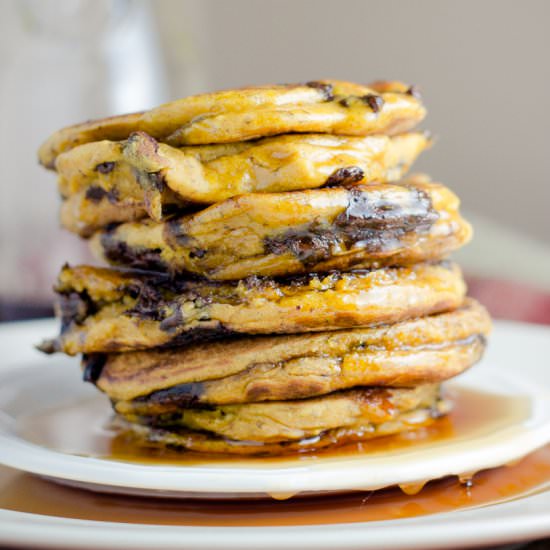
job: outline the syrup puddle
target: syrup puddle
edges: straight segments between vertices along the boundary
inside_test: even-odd
[[[214,454],[210,455],[149,446],[135,440],[131,434],[110,427],[111,412],[109,404],[103,395],[99,394],[85,400],[19,419],[17,429],[19,436],[28,441],[63,453],[128,462],[164,465],[187,465],[214,466],[219,464],[249,467],[277,464],[288,466],[295,462],[346,458],[364,455],[372,456],[376,454],[443,445],[448,441],[466,441],[474,437],[492,434],[505,427],[519,425],[530,415],[530,401],[526,397],[495,394],[454,386],[448,392],[454,404],[453,412],[431,425],[399,434],[343,446],[333,449],[271,457],[242,457]]]
[[[377,491],[358,491],[345,494],[294,498],[288,493],[274,493],[271,499],[249,501],[243,500],[162,499],[101,494],[59,485],[0,466],[0,508],[58,517],[141,524],[203,526],[275,526],[365,522],[412,517],[487,505],[514,499],[550,488],[550,444],[523,459],[502,467],[428,482],[413,483]],[[530,404],[527,398],[496,394],[455,387],[450,391],[456,407],[452,413],[429,426],[413,431],[346,446],[336,449],[283,457],[255,458],[227,457],[144,447],[127,435],[107,428],[110,415],[109,407],[104,397],[99,395],[88,400],[51,410],[45,414],[24,418],[18,424],[19,434],[28,440],[61,452],[114,460],[155,465],[214,465],[233,461],[238,466],[285,464],[331,458],[342,459],[430,446],[492,433],[507,426],[518,425],[530,415]]]
[[[97,493],[65,487],[0,466],[0,508],[57,517],[138,524],[196,526],[282,526],[364,522],[407,518],[487,505],[517,498],[528,493],[536,492],[545,483],[550,487],[550,444],[525,458],[519,464],[484,471],[474,475],[472,487],[468,488],[460,484],[455,476],[428,483],[417,495],[407,495],[397,488],[314,498],[306,497],[280,501],[272,500],[242,501],[215,501],[130,497]]]

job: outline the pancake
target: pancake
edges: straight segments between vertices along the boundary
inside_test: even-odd
[[[391,181],[400,179],[417,157],[430,143],[426,135],[419,133],[405,134],[391,138],[381,135],[358,138],[313,134],[279,136],[256,141],[217,145],[175,148],[157,141],[143,132],[138,132],[121,142],[103,141],[84,144],[60,155],[55,163],[59,177],[59,190],[64,199],[61,211],[61,222],[67,229],[85,236],[113,222],[133,221],[146,217],[161,221],[166,214],[187,208],[193,204],[212,204],[240,194],[252,192],[281,192],[354,182]]]
[[[380,437],[421,430],[427,428],[443,415],[451,411],[452,405],[449,401],[439,398],[431,407],[419,407],[411,411],[396,414],[389,422],[359,424],[355,426],[330,429],[307,439],[275,442],[239,441],[227,439],[208,432],[185,429],[169,430],[157,427],[142,425],[128,422],[119,417],[114,422],[115,426],[123,430],[120,435],[125,440],[132,439],[136,445],[158,450],[167,447],[199,452],[246,456],[268,456],[295,453],[311,452],[330,447],[332,448],[357,442],[363,442],[363,448],[368,447],[368,441]]]
[[[132,132],[143,131],[160,141],[175,146],[235,142],[288,133],[326,133],[340,135],[362,136],[381,133],[396,134],[409,130],[424,118],[426,112],[414,88],[399,82],[378,82],[367,86],[335,80],[324,80],[308,83],[251,87],[192,96],[168,103],[146,112],[118,116],[86,122],[60,130],[49,137],[39,150],[39,160],[46,167],[53,168],[58,155],[79,145],[104,139],[117,141],[127,139]]]
[[[459,199],[448,189],[419,176],[400,183],[374,184],[355,184],[351,186],[281,193],[258,193],[242,195],[211,206],[195,214],[177,217],[160,224],[150,220],[122,224],[96,234],[92,239],[92,248],[96,255],[115,265],[175,273],[191,273],[215,280],[236,280],[253,275],[280,276],[335,270],[346,271],[355,267],[369,268],[384,265],[407,265],[421,261],[440,258],[467,242],[471,235],[471,227],[459,216]]]
[[[371,426],[391,422],[401,413],[422,409],[435,408],[440,392],[438,385],[423,385],[412,388],[358,388],[309,399],[218,406],[207,408],[182,408],[176,412],[151,416],[140,416],[129,413],[122,415],[127,421],[176,432],[181,429],[207,432],[223,438],[235,441],[278,443],[285,441],[298,441],[318,436],[329,430],[346,428],[367,430]]]
[[[211,343],[207,346],[199,344],[182,348],[89,356],[84,359],[85,379],[92,381],[114,401],[119,412],[133,412],[137,414],[157,414],[188,406],[211,405],[305,398],[357,386],[377,386],[410,387],[422,384],[442,382],[461,373],[480,359],[491,324],[486,310],[474,300],[467,299],[463,306],[454,311],[379,327],[286,336],[246,337],[230,341]]]
[[[395,322],[405,319],[456,308],[463,302],[465,287],[459,268],[453,264],[445,262],[437,264],[419,264],[405,268],[384,268],[379,270],[304,276],[279,280],[251,278],[238,282],[216,282],[170,279],[166,274],[116,270],[84,266],[62,269],[56,289],[58,298],[57,312],[62,322],[61,336],[42,348],[69,354],[120,351],[187,344],[192,341],[223,337],[236,333],[260,334],[309,332]]]

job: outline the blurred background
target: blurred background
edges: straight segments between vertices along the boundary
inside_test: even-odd
[[[50,314],[51,286],[62,263],[90,261],[85,247],[76,237],[58,229],[55,175],[37,166],[36,151],[41,142],[57,128],[86,119],[142,109],[189,94],[249,84],[337,78],[366,82],[377,79],[399,79],[419,85],[430,113],[424,124],[439,139],[414,167],[447,184],[462,198],[464,211],[476,228],[476,240],[457,255],[468,275],[471,291],[484,301],[495,315],[550,323],[550,61],[550,3],[546,0],[461,0],[338,0],[0,0],[2,15],[0,22],[0,321]]]

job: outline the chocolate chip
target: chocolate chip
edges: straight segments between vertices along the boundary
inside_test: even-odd
[[[109,226],[103,233],[100,239],[103,252],[106,259],[115,264],[121,264],[132,268],[156,271],[166,271],[168,267],[161,257],[161,250],[158,248],[132,247],[123,241],[118,240],[114,232],[115,226]]]
[[[204,393],[204,383],[200,382],[184,383],[165,389],[155,391],[146,396],[141,396],[133,400],[137,403],[146,403],[152,405],[158,405],[162,407],[164,412],[169,412],[173,409],[175,410],[195,405]]]
[[[161,192],[166,188],[165,182],[165,178],[161,172],[148,172],[136,171],[135,173],[137,181],[140,185],[145,191],[152,190],[156,191]]]
[[[344,97],[338,101],[339,104],[346,108],[350,107],[351,103],[351,102],[350,98],[346,97]]]
[[[112,203],[116,203],[119,198],[119,194],[117,189],[112,189],[107,191],[101,187],[97,186],[91,186],[86,190],[85,197],[93,202],[97,203],[101,201],[105,197]]]
[[[312,228],[311,230],[299,231],[289,231],[279,236],[266,238],[264,242],[265,250],[269,253],[280,255],[289,252],[293,254],[297,259],[305,265],[313,265],[330,257],[332,246],[337,240],[337,236],[329,230],[325,230]]]
[[[96,164],[95,170],[100,173],[103,174],[107,174],[111,172],[114,168],[115,166],[115,162],[104,162],[97,165]]]
[[[162,331],[169,332],[174,332],[177,328],[182,326],[184,321],[182,313],[181,308],[177,307],[175,311],[171,315],[167,317],[160,323],[159,327]]]
[[[384,104],[384,101],[381,96],[373,94],[368,94],[361,97],[361,100],[365,102],[372,110],[374,113],[378,113],[382,108]]]
[[[196,327],[175,335],[170,341],[158,347],[164,349],[188,345],[194,343],[202,343],[222,339],[231,338],[238,336],[236,332],[228,329],[220,323],[216,328],[206,328]]]
[[[107,196],[108,192],[101,187],[97,186],[90,186],[86,191],[85,195],[86,199],[90,200],[96,203],[100,202],[103,198]]]
[[[364,178],[364,172],[360,167],[356,166],[351,166],[338,169],[329,176],[325,183],[323,187],[332,187],[346,184],[353,183],[360,181]]]
[[[63,334],[73,322],[78,324],[83,323],[89,313],[94,309],[91,301],[85,292],[80,293],[74,292],[64,293],[58,295],[58,309],[60,313],[61,321],[61,333]]]
[[[334,93],[332,84],[318,81],[311,81],[306,83],[307,86],[313,88],[318,89],[322,94],[325,101],[330,101],[334,99]]]
[[[191,245],[192,239],[185,233],[182,222],[177,218],[175,218],[167,221],[164,227],[163,233],[166,240],[169,244],[172,243],[177,246],[181,246],[186,247]]]
[[[329,258],[334,247],[360,247],[371,252],[395,248],[406,233],[413,232],[420,234],[426,232],[438,218],[437,212],[433,209],[429,196],[422,191],[413,188],[399,201],[389,201],[382,195],[371,195],[364,186],[355,186],[348,189],[348,204],[345,210],[339,214],[330,226],[318,226],[313,224],[301,231],[291,231],[265,239],[264,244],[266,252],[279,255],[290,252],[307,267],[312,266]]]
[[[85,382],[96,383],[99,378],[106,363],[107,357],[105,354],[92,354],[88,355],[83,355],[83,364],[84,368],[83,375],[83,379]]]
[[[206,255],[207,251],[203,249],[197,248],[194,249],[189,252],[189,256],[191,259],[198,258],[202,258]]]
[[[406,94],[410,95],[419,100],[423,99],[422,98],[419,90],[417,86],[413,85],[412,85],[407,89]]]

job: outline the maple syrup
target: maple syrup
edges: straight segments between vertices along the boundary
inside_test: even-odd
[[[111,420],[112,413],[104,397],[99,394],[89,399],[54,409],[47,413],[25,418],[19,423],[18,432],[25,439],[38,445],[64,453],[136,463],[182,465],[197,465],[223,463],[227,466],[227,461],[248,467],[260,464],[292,462],[361,455],[370,455],[412,448],[418,449],[440,441],[466,439],[483,434],[490,434],[503,427],[519,423],[530,415],[530,401],[526,397],[495,394],[455,386],[447,392],[454,405],[451,413],[424,427],[394,435],[382,437],[334,448],[287,455],[267,457],[253,457],[200,453],[157,446],[149,446],[138,440],[130,433],[113,427]]]
[[[522,459],[505,466],[459,477],[454,476],[434,481],[415,483],[377,491],[358,491],[345,494],[285,499],[292,495],[273,495],[274,499],[222,501],[187,499],[163,499],[102,494],[66,487],[6,468],[0,468],[0,508],[57,517],[142,524],[202,526],[274,526],[348,523],[396,519],[451,511],[510,500],[550,488],[550,444]],[[19,427],[19,432],[32,441],[60,451],[128,462],[191,465],[237,460],[246,464],[300,460],[318,460],[322,458],[380,453],[458,439],[493,431],[512,422],[521,421],[529,415],[529,402],[526,398],[500,395],[455,387],[453,398],[455,407],[452,413],[421,429],[336,449],[286,457],[252,458],[210,456],[140,446],[128,435],[105,428],[107,417],[106,402],[96,399],[57,409],[39,417],[27,418]]]
[[[280,501],[267,499],[254,501],[220,501],[165,499],[108,495],[66,487],[0,466],[0,508],[23,512],[68,518],[139,524],[201,526],[280,526],[362,522],[405,518],[451,511],[514,499],[529,493],[550,489],[550,444],[528,456],[519,463],[477,473],[470,488],[461,485],[455,476],[429,483],[416,495],[407,495],[397,488],[314,498],[306,497]]]

